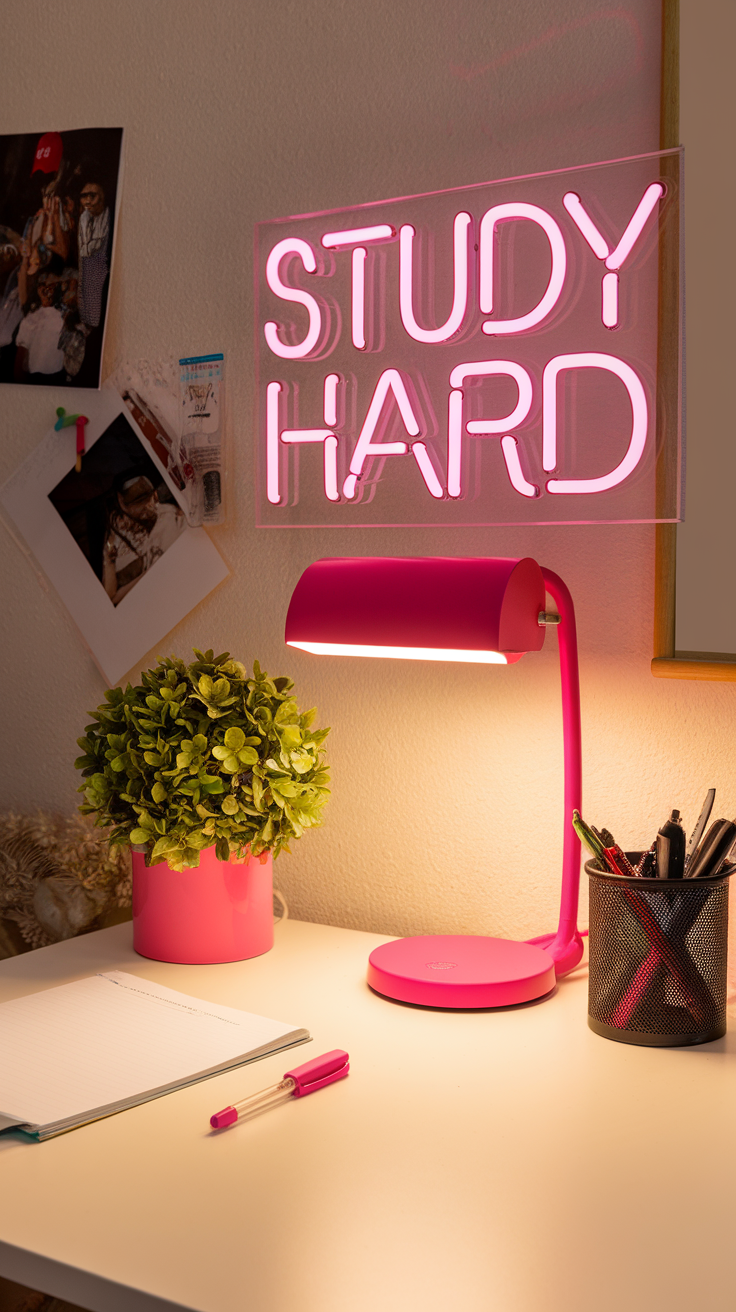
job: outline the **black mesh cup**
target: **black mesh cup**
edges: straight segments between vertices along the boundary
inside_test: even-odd
[[[596,870],[590,860],[585,867],[589,880],[589,990],[588,1025],[598,1034],[618,1041],[649,1046],[674,1046],[704,1043],[721,1037],[726,1031],[728,907],[728,874],[707,879],[667,881],[616,876]],[[629,860],[635,865],[641,853],[628,853]]]

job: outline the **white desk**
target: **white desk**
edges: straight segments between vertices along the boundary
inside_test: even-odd
[[[42,1144],[0,1137],[0,1274],[102,1312],[185,1308],[209,1312],[640,1312],[732,1312],[736,1302],[736,1245],[732,1205],[736,1184],[736,1075],[734,1034],[703,1048],[657,1050],[610,1043],[587,1030],[585,977],[564,981],[550,1001],[514,1011],[456,1014],[420,1010],[382,1001],[364,983],[366,958],[379,936],[290,921],[278,930],[272,953],[237,966],[185,967],[150,962],[133,954],[128,924],[0,963],[0,999],[16,996],[103,969],[122,968],[193,994],[307,1026],[315,1042],[297,1051],[300,1060],[337,1046],[349,1049],[353,1070],[348,1080],[214,1136],[207,1129],[211,1112],[278,1079],[296,1055],[277,1055]]]

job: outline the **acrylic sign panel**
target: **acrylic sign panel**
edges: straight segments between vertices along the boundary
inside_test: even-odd
[[[680,356],[658,372],[659,277],[679,279],[681,152],[672,151],[257,225],[258,521],[261,525],[428,525],[677,521],[681,516]]]

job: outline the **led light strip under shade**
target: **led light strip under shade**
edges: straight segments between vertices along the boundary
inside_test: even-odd
[[[515,653],[510,654],[510,658],[500,652],[479,650],[439,648],[407,647],[289,640],[288,645],[319,655],[342,655],[381,658],[445,661],[472,663],[508,664],[518,658]]]

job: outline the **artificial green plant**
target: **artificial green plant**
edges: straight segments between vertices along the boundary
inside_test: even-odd
[[[255,661],[252,676],[228,654],[195,651],[196,661],[188,665],[176,657],[160,660],[155,668],[142,674],[141,685],[109,689],[78,742],[84,753],[75,763],[84,775],[82,813],[95,815],[95,824],[110,829],[109,843],[144,847],[148,866],[165,861],[176,870],[197,866],[203,849],[215,845],[218,858],[288,851],[289,840],[322,823],[322,810],[329,792],[322,745],[329,729],[311,730],[315,710],[299,713],[290,678],[270,678]]]

